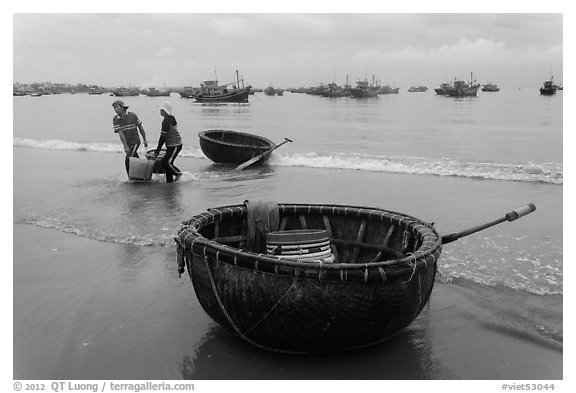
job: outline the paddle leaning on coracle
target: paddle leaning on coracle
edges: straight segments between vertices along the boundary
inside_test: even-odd
[[[417,317],[427,302],[433,287],[442,245],[505,221],[513,221],[536,210],[533,204],[511,212],[499,219],[464,231],[441,236],[431,224],[405,214],[376,208],[335,205],[299,204],[247,201],[243,204],[213,208],[182,223],[176,238],[179,274],[187,270],[200,303],[211,318],[246,341],[262,349],[288,353],[319,353],[369,346],[383,341],[399,333]]]

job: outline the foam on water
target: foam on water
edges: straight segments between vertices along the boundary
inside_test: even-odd
[[[196,173],[192,173],[187,171],[183,171],[181,176],[178,180],[179,183],[187,183],[192,182],[199,181],[203,178]],[[149,182],[154,183],[162,183],[166,182],[164,174],[157,174],[155,172]],[[118,175],[118,180],[123,183],[127,183],[140,182],[137,180],[131,180],[127,178],[123,173],[122,175]],[[142,181],[142,183],[146,183],[146,181]]]
[[[511,181],[540,182],[558,185],[563,184],[563,169],[562,164],[552,163],[513,163],[507,164],[483,162],[462,162],[449,159],[439,159],[416,157],[408,157],[396,156],[392,157],[378,156],[372,156],[364,154],[348,154],[344,155],[336,154],[323,155],[312,153],[307,154],[294,154],[274,157],[272,162],[279,165],[290,166],[300,166],[330,169],[347,169],[410,174],[444,176],[455,176],[459,177]]]
[[[38,140],[27,138],[22,138],[14,137],[13,146],[19,147],[40,148],[58,150],[68,150],[87,151],[100,152],[123,153],[123,150],[121,144],[95,143],[85,143],[61,140]]]
[[[517,238],[502,236],[494,237],[479,237],[473,240],[461,239],[459,247],[453,248],[446,247],[442,253],[439,264],[439,280],[449,282],[462,278],[480,284],[490,286],[502,285],[512,289],[525,291],[537,295],[559,295],[563,293],[562,251],[552,249],[546,240],[542,240],[536,247],[527,238]],[[505,254],[510,256],[509,247],[515,248],[514,258],[504,258]]]
[[[563,164],[546,162],[502,163],[480,162],[466,162],[445,158],[433,158],[402,156],[382,156],[354,153],[343,154],[335,152],[322,154],[312,153],[274,154],[271,159],[271,164],[282,166],[294,166],[329,169],[344,169],[422,175],[445,176],[508,181],[539,182],[559,185],[563,185]],[[13,142],[14,146],[36,148],[114,153],[123,153],[120,144],[92,143],[83,143],[60,140],[38,140],[16,137]],[[180,154],[181,157],[205,158],[201,150],[195,147],[185,146]]]
[[[173,234],[148,234],[144,235],[138,234],[128,234],[108,233],[86,226],[83,227],[66,222],[59,218],[51,217],[30,217],[21,220],[17,220],[16,223],[22,223],[34,225],[40,227],[53,229],[83,237],[95,240],[119,244],[128,244],[140,246],[172,247],[173,243]]]
[[[15,137],[13,141],[13,146],[18,147],[36,148],[58,150],[69,150],[95,152],[112,153],[117,153],[124,154],[124,151],[120,143],[109,143],[77,142],[57,139],[51,140],[39,140],[28,138],[23,138]],[[202,151],[198,148],[184,146],[179,156],[197,158],[204,158]],[[149,150],[156,146],[151,144],[148,148]],[[141,149],[144,147],[141,144]]]

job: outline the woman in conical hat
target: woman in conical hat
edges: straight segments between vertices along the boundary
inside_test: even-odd
[[[182,173],[174,164],[174,162],[179,153],[182,149],[182,140],[177,126],[177,122],[173,114],[173,110],[172,106],[168,101],[164,101],[159,106],[161,116],[164,118],[162,122],[160,136],[157,147],[154,153],[157,157],[164,143],[166,146],[166,155],[160,160],[160,164],[165,168],[166,180],[169,183],[179,179]]]

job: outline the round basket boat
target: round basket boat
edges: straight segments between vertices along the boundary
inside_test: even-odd
[[[259,348],[288,353],[320,353],[361,347],[379,343],[399,333],[417,317],[427,302],[432,290],[443,241],[432,225],[405,214],[374,208],[334,205],[283,204],[277,204],[278,228],[270,229],[289,232],[287,238],[299,231],[312,229],[327,235],[333,260],[327,263],[322,259],[300,259],[266,253],[266,249],[251,251],[247,239],[247,208],[245,204],[213,208],[184,222],[177,233],[178,265],[181,273],[187,269],[199,302],[210,317],[233,333]],[[322,235],[312,239],[291,238],[289,242],[324,240]],[[283,235],[271,234],[273,239]]]
[[[264,153],[271,148],[274,147],[274,143],[266,138],[257,135],[241,132],[229,130],[208,130],[199,133],[199,141],[201,149],[207,158],[217,163],[240,164],[245,162],[256,156]],[[264,156],[262,160],[266,160],[267,156]]]

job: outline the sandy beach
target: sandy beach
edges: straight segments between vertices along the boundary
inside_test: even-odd
[[[513,301],[498,305],[503,296],[515,297],[514,291],[503,292],[465,282],[436,284],[428,306],[414,323],[401,335],[381,345],[366,349],[327,356],[289,356],[263,352],[230,335],[209,319],[196,300],[189,280],[186,276],[178,277],[172,248],[139,247],[106,243],[48,229],[16,224],[14,228],[14,379],[193,379],[200,380],[323,379],[412,380],[431,379],[562,380],[563,345],[556,339],[527,331],[521,316],[506,309]],[[542,310],[542,297],[528,297],[535,309]],[[556,302],[557,312],[562,308],[561,296]]]

